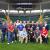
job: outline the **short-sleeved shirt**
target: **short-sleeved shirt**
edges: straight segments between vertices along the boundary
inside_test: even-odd
[[[24,27],[21,23],[20,25],[17,26],[17,29],[20,31],[22,31]]]
[[[48,32],[46,28],[45,30],[41,30],[41,34],[42,36],[46,36],[47,33],[48,35]]]
[[[12,25],[8,25],[8,28],[11,32],[14,28],[14,26]]]

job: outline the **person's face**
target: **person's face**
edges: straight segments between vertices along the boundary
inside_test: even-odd
[[[26,23],[26,21],[23,21],[23,23]]]
[[[45,27],[43,27],[43,30],[45,30]]]
[[[19,20],[17,20],[17,23],[19,23]]]
[[[6,22],[3,22],[3,26],[5,23]]]
[[[34,21],[32,21],[32,24],[34,24]]]
[[[30,23],[30,21],[27,21],[27,23]]]
[[[36,22],[36,26],[37,25],[40,23]]]
[[[39,23],[42,24],[42,22]]]
[[[32,31],[33,31],[32,27],[31,30]]]
[[[44,23],[45,24],[47,24],[46,20]]]
[[[11,25],[12,23],[11,19],[8,24]]]
[[[22,21],[19,22],[22,23]]]

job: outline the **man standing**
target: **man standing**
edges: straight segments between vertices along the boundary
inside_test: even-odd
[[[25,26],[28,36],[28,40],[30,40],[30,21],[27,21],[26,25]]]
[[[49,32],[49,26],[45,20],[44,25],[44,26]]]
[[[13,44],[13,40],[14,32],[14,27],[12,23],[12,22],[11,20],[9,24],[8,22],[8,43],[9,45],[11,41]]]
[[[1,41],[4,42],[5,41],[5,37],[7,30],[7,26],[5,22],[3,22],[2,26],[2,30]]]

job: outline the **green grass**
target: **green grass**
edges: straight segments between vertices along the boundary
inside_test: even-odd
[[[50,37],[50,30],[48,34],[49,34]]]
[[[15,41],[12,45],[12,42],[9,46],[7,43],[8,42],[1,43],[0,41],[0,50],[50,50],[50,37],[48,43],[49,44],[46,44],[42,43],[44,44],[35,43],[31,42],[33,43],[29,42],[26,44],[24,43],[22,44],[17,41],[15,44]],[[49,33],[50,35],[50,30]]]
[[[0,50],[50,50],[50,41],[48,44],[44,44],[34,43],[22,44],[18,42],[8,45],[6,44],[8,43],[2,43],[4,44],[0,43]]]

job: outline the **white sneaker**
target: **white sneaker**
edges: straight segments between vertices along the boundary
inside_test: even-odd
[[[12,42],[13,44],[13,41]]]
[[[6,43],[9,45],[11,43]]]

